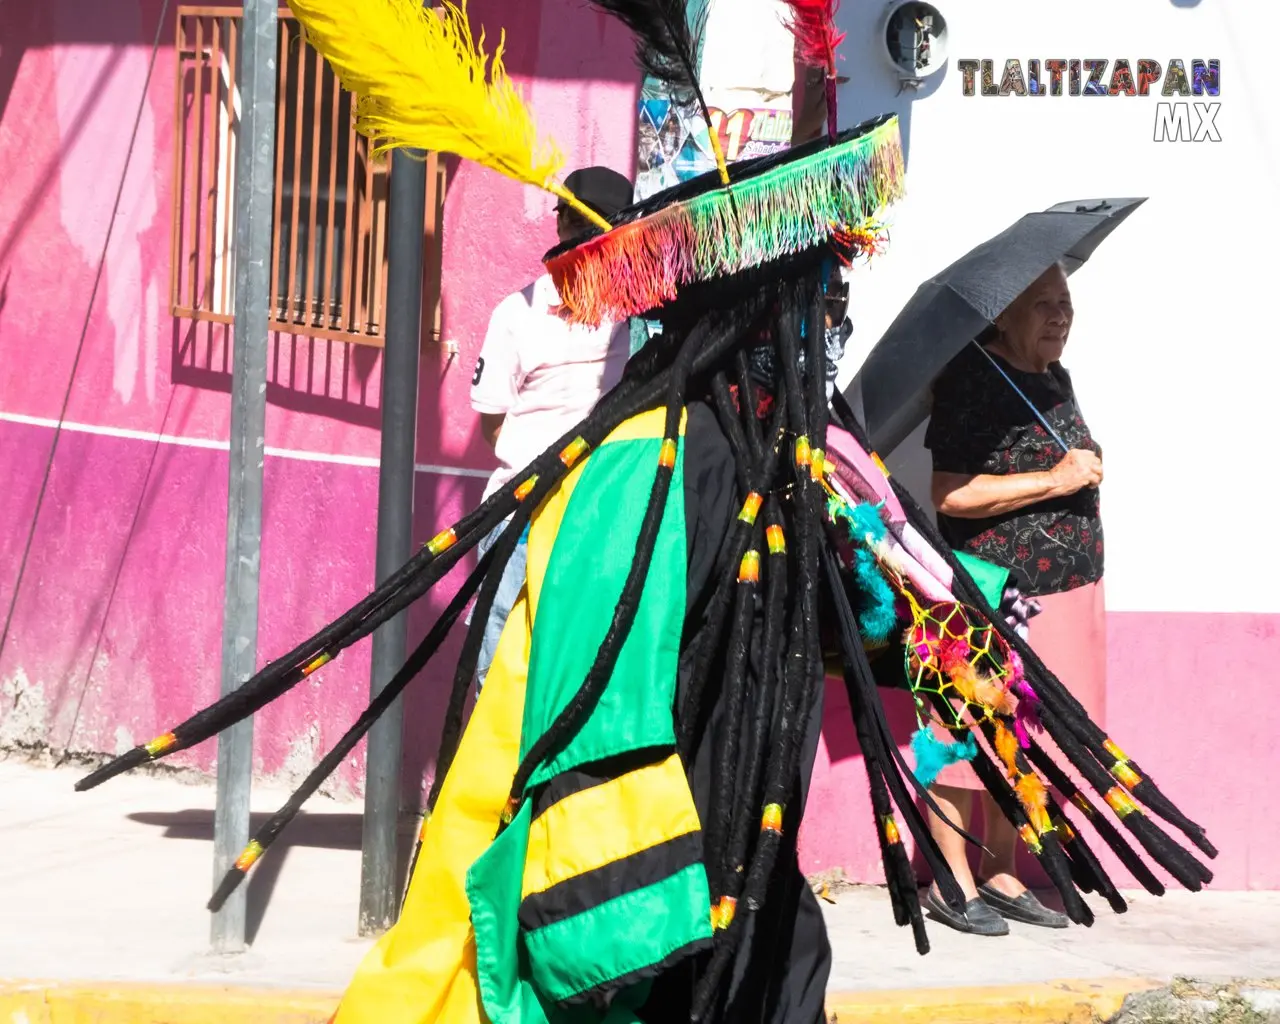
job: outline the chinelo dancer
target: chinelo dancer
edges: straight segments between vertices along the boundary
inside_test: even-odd
[[[339,1024],[553,1024],[700,1021],[820,1022],[831,956],[822,916],[799,870],[795,846],[815,754],[827,665],[844,678],[864,758],[894,918],[929,950],[906,839],[910,836],[951,908],[964,902],[918,804],[941,764],[966,759],[1047,872],[1073,921],[1093,920],[1083,892],[1126,906],[1089,844],[1099,836],[1150,891],[1163,891],[1148,860],[1194,891],[1212,876],[1155,818],[1163,818],[1209,857],[1209,840],[1093,722],[965,571],[912,497],[883,471],[847,406],[827,389],[827,288],[834,267],[874,255],[884,242],[879,217],[904,191],[897,118],[883,116],[837,134],[832,95],[828,135],[783,153],[718,169],[604,219],[592,211],[590,233],[557,247],[544,260],[570,316],[587,325],[641,315],[662,325],[589,415],[349,611],[211,707],[86,777],[80,789],[208,738],[266,705],[431,589],[504,519],[509,522],[394,679],[253,842],[214,895],[214,907],[242,880],[299,808],[438,649],[474,595],[478,603],[454,675],[432,790],[401,916],[361,965],[333,1019]],[[490,64],[473,39],[463,7],[423,10],[415,0],[292,0],[310,39],[359,98],[358,127],[381,144],[455,152],[576,203],[495,56]],[[696,35],[681,2],[596,2],[635,31],[641,63],[696,99]],[[463,712],[494,593],[527,525],[527,567],[480,697],[464,727]],[[926,719],[914,742],[915,766],[900,756],[879,697],[881,685],[909,688]],[[830,3],[793,3],[800,50],[835,71]]]

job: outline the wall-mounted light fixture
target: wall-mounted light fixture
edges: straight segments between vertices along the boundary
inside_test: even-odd
[[[896,0],[888,5],[882,24],[882,38],[886,55],[898,76],[903,88],[919,88],[925,80],[942,69],[946,61],[947,28],[945,19],[933,4],[911,0],[904,2]]]

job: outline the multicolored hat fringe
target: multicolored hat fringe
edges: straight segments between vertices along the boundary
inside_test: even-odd
[[[546,265],[573,319],[595,325],[642,314],[677,298],[683,287],[730,276],[852,236],[865,229],[883,208],[903,197],[905,173],[898,121],[895,115],[881,121],[865,133],[739,181],[672,204],[546,259]]]

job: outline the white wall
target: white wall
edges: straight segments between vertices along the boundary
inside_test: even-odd
[[[840,18],[848,36],[843,65],[842,126],[884,109],[900,112],[908,158],[907,197],[894,212],[889,252],[853,278],[852,303],[855,331],[841,372],[843,385],[920,282],[1024,214],[1068,199],[1149,196],[1072,279],[1077,318],[1064,362],[1072,371],[1085,415],[1104,450],[1108,602],[1110,610],[1280,612],[1280,546],[1275,537],[1280,435],[1277,421],[1280,344],[1274,300],[1280,285],[1276,109],[1264,77],[1272,65],[1274,0],[1084,0],[1029,4],[1024,0],[933,0],[949,21],[948,67],[920,93],[900,95],[873,31],[884,11],[878,0],[846,0]],[[959,58],[993,58],[999,72],[1009,57],[1030,58],[1120,58],[1183,59],[1190,75],[1192,58],[1221,60],[1220,142],[1153,142],[1157,97],[963,97]],[[927,458],[915,436],[895,454],[904,478],[926,500]]]

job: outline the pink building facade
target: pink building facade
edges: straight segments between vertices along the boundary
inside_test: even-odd
[[[230,367],[225,333],[174,318],[170,308],[174,125],[173,7],[151,67],[160,0],[49,1],[0,6],[0,473],[0,608],[7,617],[0,663],[0,748],[46,747],[95,754],[119,752],[152,737],[212,699],[218,690],[226,519]],[[1268,737],[1280,731],[1274,697],[1263,689],[1258,650],[1275,644],[1278,616],[1224,616],[1212,643],[1190,616],[1125,612],[1111,617],[1109,728],[1209,830],[1222,848],[1220,884],[1235,888],[1280,886],[1280,800],[1263,789]],[[373,585],[381,358],[376,348],[281,334],[271,340],[259,654],[265,662],[349,606]],[[466,398],[474,361],[492,306],[539,273],[539,257],[554,241],[551,198],[465,164],[451,174],[443,222],[443,342],[424,343],[418,442],[417,534],[423,541],[478,501],[491,460]],[[559,142],[570,166],[599,162],[633,174],[636,84],[629,35],[617,23],[569,0],[474,0],[471,16],[494,37],[506,28],[508,69],[523,85],[542,128]],[[807,870],[841,869],[859,881],[880,878],[864,778],[843,695],[832,687],[803,843]],[[256,719],[255,768],[260,779],[298,780],[359,713],[368,698],[368,642],[350,650]],[[429,779],[456,639],[407,699],[406,802]],[[362,747],[330,783],[338,793],[360,790]],[[216,746],[210,742],[174,760],[210,771]],[[443,605],[439,597],[412,614],[415,636]],[[1208,680],[1233,689],[1230,701],[1205,699]],[[110,214],[122,180],[118,215]],[[1163,695],[1153,711],[1151,686]]]

